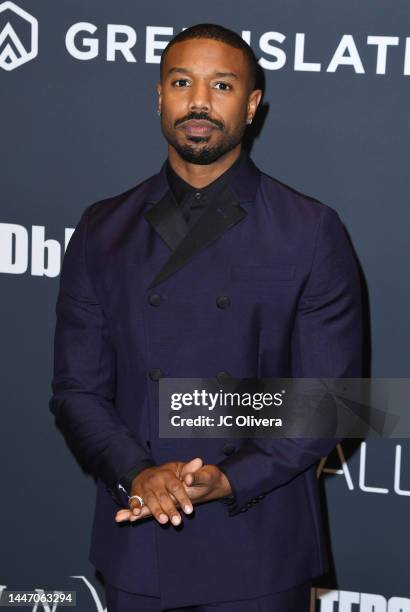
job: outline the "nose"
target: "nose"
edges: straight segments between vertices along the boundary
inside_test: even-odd
[[[204,82],[200,81],[192,85],[191,90],[191,97],[189,107],[191,111],[201,111],[210,112],[211,108],[210,91],[208,85]]]

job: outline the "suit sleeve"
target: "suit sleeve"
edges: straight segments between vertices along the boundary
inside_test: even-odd
[[[292,336],[292,375],[296,378],[353,378],[362,376],[362,323],[361,292],[358,268],[349,242],[337,212],[324,205],[317,230],[315,250],[309,275],[298,304]],[[234,515],[249,508],[266,494],[287,483],[307,469],[333,449],[340,440],[336,438],[319,438],[315,439],[299,438],[253,439],[247,441],[236,453],[221,461],[218,465],[228,478],[235,494],[235,503],[229,506],[229,515]]]
[[[134,436],[120,417],[115,404],[116,368],[116,352],[111,342],[104,313],[88,276],[85,257],[86,247],[87,219],[91,206],[83,214],[70,240],[63,261],[56,307],[56,323],[54,341],[54,368],[52,382],[52,395],[49,406],[57,424],[73,452],[89,471],[103,481],[114,499],[121,505],[127,506],[127,495],[118,488],[119,479],[137,465],[140,469],[154,465],[150,452]]]

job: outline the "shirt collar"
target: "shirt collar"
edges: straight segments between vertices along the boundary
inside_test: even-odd
[[[245,151],[241,149],[240,155],[228,169],[216,179],[207,185],[201,188],[196,188],[184,180],[172,167],[167,157],[166,163],[166,172],[169,185],[172,192],[177,202],[181,203],[185,196],[189,193],[198,192],[211,198],[213,194],[220,191],[220,190],[226,182],[229,174],[237,168],[243,160],[246,155]]]

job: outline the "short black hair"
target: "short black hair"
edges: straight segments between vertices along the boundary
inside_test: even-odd
[[[252,49],[248,43],[240,36],[235,32],[218,24],[206,23],[200,23],[192,26],[182,31],[172,38],[162,53],[160,61],[160,76],[163,77],[163,62],[168,50],[175,44],[187,40],[198,38],[204,38],[211,39],[223,42],[235,48],[242,50],[245,56],[248,65],[252,90],[256,87],[258,68],[258,62]]]

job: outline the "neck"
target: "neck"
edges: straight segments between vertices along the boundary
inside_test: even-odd
[[[186,161],[179,155],[174,147],[168,144],[168,156],[169,162],[174,171],[185,181],[194,187],[200,189],[211,183],[224,173],[238,158],[241,152],[241,142],[236,147],[220,157],[214,163],[205,165],[195,164]]]

